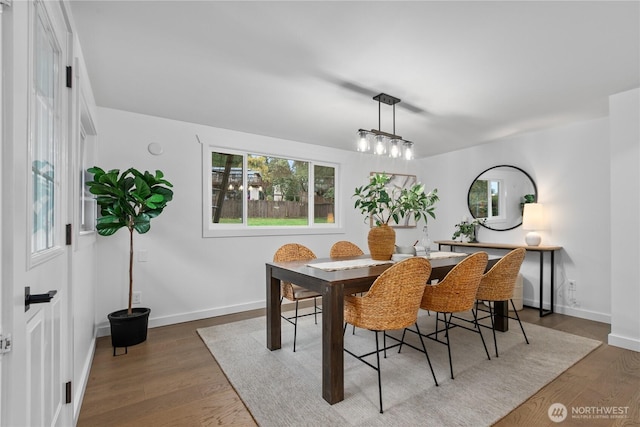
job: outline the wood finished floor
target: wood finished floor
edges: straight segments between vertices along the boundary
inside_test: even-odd
[[[77,426],[209,426],[214,425],[237,426],[256,426],[255,421],[196,332],[198,328],[238,321],[265,314],[263,309],[250,312],[150,329],[145,343],[129,348],[129,355],[113,357],[109,337],[99,338]],[[604,344],[546,386],[496,424],[500,427],[523,426],[550,426],[554,425],[590,427],[640,425],[640,354]],[[606,342],[610,325],[558,314],[540,318],[536,310],[525,308],[520,314],[524,321]],[[561,425],[551,422],[547,414],[548,406],[557,402],[578,407],[600,407],[604,406],[629,407],[628,418],[611,420],[596,419],[584,420],[567,419]]]

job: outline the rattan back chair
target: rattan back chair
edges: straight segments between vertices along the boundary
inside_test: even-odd
[[[518,248],[511,251],[502,258],[487,272],[482,277],[476,296],[476,310],[487,312],[487,310],[479,306],[478,302],[488,302],[488,311],[489,315],[478,319],[490,318],[496,356],[498,358],[498,350],[495,331],[495,326],[493,308],[493,303],[500,301],[510,301],[516,318],[508,316],[507,317],[518,321],[527,345],[529,342],[512,299],[517,278],[526,253],[525,248]]]
[[[355,244],[349,241],[339,241],[334,243],[330,249],[330,258],[340,258],[357,256],[364,255],[362,249]],[[355,325],[352,328],[353,333],[355,334]],[[363,295],[363,293],[359,293],[359,295]]]
[[[321,296],[320,294],[289,282],[281,281],[281,296],[280,303],[282,304],[283,298],[295,302],[295,315],[289,317],[282,314],[281,317],[290,323],[294,325],[294,332],[293,351],[296,352],[297,324],[297,318],[313,314],[317,325],[317,314],[320,310],[317,305],[317,298]],[[317,258],[313,251],[303,245],[295,243],[289,243],[280,247],[275,253],[273,259],[274,262],[298,261],[312,260]],[[299,302],[308,299],[314,299],[314,312],[301,315],[298,314]]]
[[[334,243],[330,249],[330,254],[329,254],[331,258],[336,258],[357,256],[364,255],[364,252],[355,244],[349,241],[339,241]]]
[[[364,296],[349,295],[345,297],[344,303],[345,331],[347,324],[374,331],[376,339],[376,366],[363,359],[375,352],[362,355],[357,355],[345,348],[345,352],[357,358],[377,371],[378,378],[380,413],[383,413],[380,364],[380,352],[389,349],[386,345],[386,335],[384,331],[402,329],[412,325],[418,327],[416,322],[424,289],[431,273],[431,264],[427,259],[417,257],[404,260],[387,269],[378,277]],[[437,386],[437,381],[421,335],[422,347],[427,359],[434,380]],[[378,335],[382,331],[385,342],[381,350]]]
[[[454,326],[463,328],[473,332],[479,333],[488,359],[490,358],[482,333],[478,325],[473,309],[479,284],[488,262],[488,254],[484,252],[477,252],[468,256],[451,269],[444,279],[433,285],[426,286],[421,302],[420,308],[436,313],[436,331],[426,336],[447,346],[450,368],[451,378],[454,379],[449,338],[449,329]],[[460,324],[452,324],[453,313],[470,311],[474,314],[474,327],[470,328]],[[443,314],[445,329],[438,329],[440,314]],[[445,342],[438,338],[439,332],[444,332]],[[417,332],[406,328],[405,331]]]

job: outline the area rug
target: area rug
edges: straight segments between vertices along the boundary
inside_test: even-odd
[[[478,334],[459,328],[451,329],[450,336],[455,380],[451,380],[446,346],[431,340],[425,341],[439,384],[436,388],[424,354],[408,347],[388,351],[387,358],[381,358],[384,413],[379,414],[377,376],[373,369],[345,353],[345,400],[331,406],[322,397],[321,323],[315,326],[312,315],[299,319],[296,352],[292,352],[293,326],[282,322],[282,349],[270,352],[266,347],[266,318],[262,317],[197,330],[199,334],[260,426],[488,426],[500,419],[601,344],[597,341],[523,322],[530,344],[526,344],[517,323],[512,321],[508,332],[498,334],[499,357],[495,357],[490,329],[482,329],[491,357],[488,361]],[[374,332],[358,329],[352,334],[350,326],[345,336],[345,347],[360,355],[376,348]],[[418,323],[422,332],[435,330],[435,316],[421,312]],[[415,345],[420,345],[416,334],[407,334],[407,340]],[[391,331],[399,338],[401,331]]]

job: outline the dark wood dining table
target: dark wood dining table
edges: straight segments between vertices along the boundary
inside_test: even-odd
[[[309,261],[266,262],[266,273],[267,312],[266,316],[267,348],[271,350],[281,349],[281,326],[280,281],[284,280],[322,294],[322,396],[330,405],[344,400],[344,349],[343,345],[344,307],[344,296],[360,292],[366,292],[378,276],[393,264],[391,263],[380,265],[329,271],[307,265],[308,264],[347,260],[370,259],[369,254],[357,257],[334,259],[328,258]],[[454,266],[465,258],[463,257],[430,259],[432,267],[431,279],[443,279]],[[508,306],[498,302],[495,306],[496,329],[506,331],[508,327]],[[501,257],[490,255],[487,269],[494,265]]]

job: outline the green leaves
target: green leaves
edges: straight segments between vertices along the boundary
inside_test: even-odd
[[[90,192],[97,196],[96,200],[100,210],[100,216],[96,228],[99,234],[105,236],[111,235],[121,228],[126,227],[132,232],[134,230],[141,234],[148,232],[150,228],[150,220],[160,214],[173,197],[172,184],[164,178],[164,174],[158,170],[153,174],[147,171],[143,173],[133,168],[128,169],[121,173],[119,169],[114,169],[107,171],[95,166],[87,170],[93,174],[93,181],[87,182]]]
[[[409,188],[390,187],[391,177],[383,173],[371,176],[369,184],[356,188],[353,195],[356,199],[354,208],[359,209],[366,219],[371,218],[377,225],[386,224],[392,219],[397,223],[403,218],[411,214],[416,221],[422,218],[427,222],[427,215],[435,219],[435,204],[438,200],[437,189],[425,194],[423,184],[418,183]]]
[[[456,229],[452,236],[452,240],[455,240],[462,235],[466,236],[468,239],[472,239],[476,237],[475,234],[475,227],[478,225],[482,225],[486,222],[486,218],[479,219],[475,219],[471,222],[465,221],[455,224]]]

